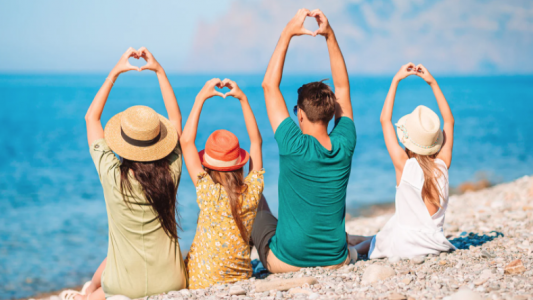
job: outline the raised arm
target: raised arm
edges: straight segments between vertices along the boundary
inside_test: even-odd
[[[215,90],[216,85],[220,88],[222,87],[221,79],[215,78],[206,82],[204,86],[197,96],[188,118],[184,129],[180,139],[183,155],[188,172],[195,186],[197,185],[198,175],[205,170],[204,169],[201,163],[195,143],[197,133],[197,129],[202,108],[205,101],[214,96],[218,96],[225,97],[225,95]]]
[[[399,184],[403,170],[403,168],[408,158],[407,154],[399,143],[396,134],[396,129],[392,122],[392,117],[395,98],[397,88],[400,81],[409,76],[415,74],[415,67],[413,63],[409,63],[402,66],[393,79],[382,110],[380,118],[386,146],[396,171],[396,178],[397,184]]]
[[[140,71],[139,68],[131,65],[128,60],[131,57],[140,58],[136,51],[130,47],[121,57],[119,61],[109,74],[101,88],[97,93],[86,114],[85,119],[86,121],[87,135],[89,146],[95,141],[104,137],[104,131],[101,122],[101,115],[112,87],[114,83],[120,74],[132,70]]]
[[[170,122],[178,132],[178,139],[182,133],[182,116],[172,87],[162,66],[160,65],[151,52],[148,51],[145,47],[141,47],[138,51],[139,56],[146,60],[147,64],[139,69],[144,70],[150,70],[155,72],[159,80],[160,88]]]
[[[258,171],[263,168],[262,159],[262,138],[254,115],[246,96],[238,86],[235,82],[225,78],[222,82],[223,86],[226,86],[232,90],[225,95],[227,96],[231,96],[236,98],[240,101],[248,134],[250,139],[250,154],[251,160],[249,164],[249,170],[252,171],[253,170]]]
[[[264,92],[267,111],[273,131],[275,132],[282,121],[289,117],[289,113],[284,99],[279,87],[281,81],[283,69],[287,51],[290,41],[293,36],[304,35],[314,35],[314,33],[304,28],[303,24],[306,17],[310,15],[310,11],[306,9],[300,9],[290,22],[286,26],[282,33],[269,63],[267,69],[262,85]]]
[[[315,36],[317,34],[324,36],[326,39],[330,60],[331,69],[335,91],[336,100],[337,100],[335,112],[335,118],[337,119],[344,116],[353,120],[353,113],[350,95],[350,90],[349,79],[344,59],[333,30],[330,25],[328,20],[321,10],[318,9],[311,11],[311,16],[315,17],[320,28],[314,32]]]
[[[423,65],[419,64],[416,68],[416,75],[422,78],[429,84],[433,91],[437,101],[439,108],[441,114],[444,122],[443,129],[444,138],[444,142],[440,151],[437,156],[437,157],[445,162],[448,168],[451,166],[453,145],[454,133],[454,118],[448,103],[439,86],[433,76],[429,72]]]

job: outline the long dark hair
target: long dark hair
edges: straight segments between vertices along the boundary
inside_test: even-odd
[[[429,203],[440,208],[442,207],[440,200],[441,196],[443,198],[440,187],[438,184],[437,180],[440,176],[444,176],[442,170],[436,165],[435,160],[438,154],[428,155],[420,155],[413,152],[406,148],[405,151],[409,158],[415,158],[418,162],[423,171],[424,177],[424,182],[421,193],[422,197],[424,201]]]
[[[244,182],[243,168],[233,171],[223,172],[205,168],[206,171],[215,183],[223,186],[227,194],[232,215],[235,222],[245,243],[249,244],[249,233],[245,227],[241,217],[242,201],[242,195],[247,191],[247,186]]]
[[[127,199],[133,196],[131,183],[129,179],[130,170],[133,170],[133,176],[140,184],[148,202],[156,213],[163,229],[168,236],[174,240],[178,240],[177,228],[180,228],[179,223],[175,217],[178,216],[176,194],[177,196],[177,187],[171,172],[169,162],[166,158],[150,162],[140,162],[123,159],[120,167],[121,173],[121,181],[120,188],[125,201],[129,204],[136,204]]]

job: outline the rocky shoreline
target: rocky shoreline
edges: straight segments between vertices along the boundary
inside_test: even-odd
[[[306,268],[294,273],[280,274],[269,274],[254,260],[255,277],[235,284],[223,284],[200,290],[182,290],[149,297],[154,300],[207,299],[369,299],[445,299],[449,300],[468,299],[533,299],[533,177],[526,176],[515,181],[474,192],[451,196],[444,229],[448,238],[459,250],[449,253],[442,253],[438,256],[418,257],[407,261],[396,257],[378,260],[369,260],[364,257],[356,262],[337,270],[329,270],[321,268]],[[350,234],[373,235],[393,216],[391,212],[377,216],[351,218],[345,225]],[[57,295],[42,299],[58,300]]]

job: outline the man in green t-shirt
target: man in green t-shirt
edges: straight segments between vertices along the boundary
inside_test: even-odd
[[[356,134],[350,97],[350,89],[348,76],[344,60],[333,31],[323,13],[319,10],[300,9],[296,15],[287,25],[282,33],[267,69],[263,83],[267,111],[278,144],[280,157],[279,194],[279,221],[272,215],[264,198],[260,203],[251,236],[252,243],[256,246],[262,263],[271,272],[275,273],[296,271],[303,267],[338,267],[350,262],[345,230],[345,206],[346,192],[351,169],[351,163],[356,141]],[[321,35],[325,37],[329,53],[335,93],[324,82],[313,82],[302,86],[298,91],[298,101],[294,109],[300,127],[291,119],[284,99],[279,88],[286,54],[291,38],[300,35]],[[320,28],[314,32],[304,29],[303,23],[307,16],[316,18]],[[327,132],[328,124],[335,114],[335,126],[331,133]]]

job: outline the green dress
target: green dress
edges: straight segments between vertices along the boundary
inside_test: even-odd
[[[94,142],[90,148],[91,156],[95,164],[103,188],[108,216],[109,230],[109,242],[106,267],[102,275],[102,287],[107,297],[114,295],[124,295],[133,299],[185,288],[187,284],[187,276],[178,241],[172,240],[164,231],[155,213],[146,199],[140,185],[134,178],[130,176],[134,197],[127,200],[134,203],[126,204],[120,190],[120,161],[108,146],[104,138]],[[175,179],[175,186],[179,185],[182,167],[181,149],[178,143],[175,149],[167,158],[170,163],[171,171]]]

